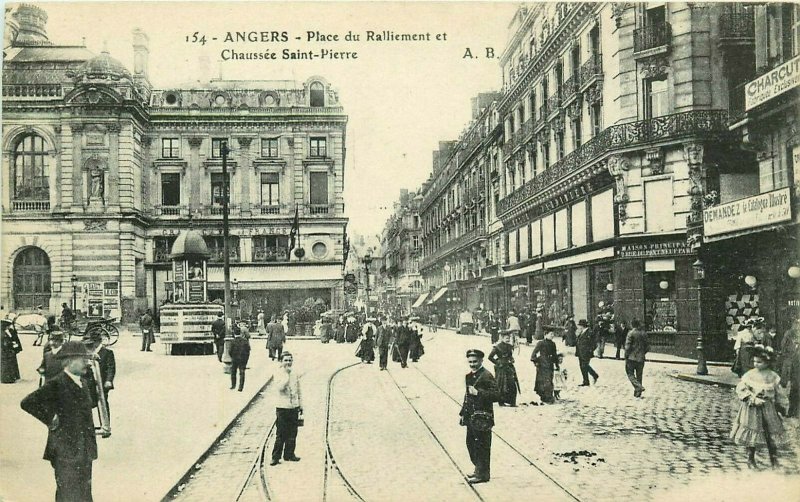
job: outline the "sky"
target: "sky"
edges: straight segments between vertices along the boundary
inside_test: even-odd
[[[415,191],[430,173],[432,154],[440,141],[456,139],[471,120],[470,98],[481,92],[500,89],[502,77],[498,59],[509,36],[507,28],[519,3],[505,2],[329,2],[323,3],[301,2],[38,2],[48,13],[47,29],[50,40],[58,44],[80,44],[83,37],[88,48],[98,54],[106,46],[111,55],[133,69],[132,30],[137,27],[146,32],[150,40],[149,74],[153,87],[162,88],[195,80],[199,74],[198,62],[201,56],[209,58],[214,77],[221,71],[225,79],[295,80],[300,84],[313,74],[325,77],[337,91],[348,118],[345,175],[345,201],[350,233],[379,234],[402,187]],[[281,60],[283,50],[358,52],[358,59],[321,60]],[[223,42],[228,31],[287,32],[289,41],[235,43]],[[367,31],[430,34],[431,42],[366,41]],[[252,52],[277,51],[278,60],[244,61],[220,61],[222,49]],[[308,39],[309,30],[327,37],[338,35],[339,40]],[[196,33],[207,38],[205,44],[186,42]],[[348,30],[361,36],[359,42],[345,41]],[[487,46],[495,49],[495,59],[484,58]],[[464,57],[468,47],[475,58]]]

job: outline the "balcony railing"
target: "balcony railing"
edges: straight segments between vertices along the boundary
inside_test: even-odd
[[[163,249],[156,248],[154,251],[154,263],[166,263],[170,262],[170,251],[167,249]]]
[[[601,78],[603,73],[602,64],[602,59],[601,55],[596,53],[591,56],[587,61],[582,64],[579,70],[580,80],[579,88],[584,88],[599,78]]]
[[[202,211],[203,216],[223,216],[223,205],[212,204],[214,205],[207,205],[203,206]],[[234,204],[228,204],[228,212],[229,216],[240,216],[240,209],[238,205]]]
[[[254,247],[252,256],[253,262],[282,262],[289,261],[289,252],[286,247],[279,246],[275,247]]]
[[[527,140],[533,135],[535,121],[533,117],[532,117],[522,124],[522,142]]]
[[[162,206],[161,209],[161,215],[166,216],[179,216],[181,213],[181,206]]]
[[[307,214],[314,215],[326,215],[332,212],[332,207],[328,204],[306,204]]]
[[[539,110],[539,114],[538,116],[540,121],[545,121],[547,118],[549,110],[548,105],[550,101],[550,97],[540,106]]]
[[[663,22],[640,28],[634,29],[634,52],[641,52],[661,47],[670,45],[672,35],[670,23]]]
[[[513,151],[515,146],[514,141],[514,137],[512,136],[514,135],[510,136],[507,142],[503,144],[502,148],[502,152],[504,157],[509,157]]]
[[[557,112],[559,108],[561,103],[561,97],[559,93],[557,93],[547,98],[547,104],[546,108],[548,113],[552,113]]]
[[[208,261],[215,262],[224,262],[224,249],[213,248],[209,250],[210,256]],[[239,248],[236,246],[232,246],[234,247],[229,247],[228,253],[229,261],[234,262],[239,262],[240,260]]]
[[[645,120],[610,126],[583,145],[549,167],[536,177],[523,185],[517,190],[499,201],[496,212],[501,215],[536,195],[545,188],[613,150],[650,143],[655,141],[672,140],[695,135],[726,132],[728,124],[728,112],[720,110],[698,110],[663,116]]]
[[[446,243],[440,247],[431,254],[423,259],[420,264],[420,269],[423,269],[431,265],[449,253],[462,247],[473,243],[474,241],[486,236],[486,230],[482,227],[477,227]]]
[[[577,94],[580,80],[578,72],[577,72],[564,82],[563,88],[563,94],[564,102],[568,101]]]
[[[50,202],[47,200],[14,200],[12,203],[12,209],[16,212],[50,212]]]
[[[276,215],[281,213],[282,205],[260,205],[262,206],[257,206],[256,210],[257,214],[266,215]]]
[[[722,39],[753,39],[755,28],[754,15],[752,11],[743,11],[739,12],[733,12],[723,13],[720,18],[720,35]]]

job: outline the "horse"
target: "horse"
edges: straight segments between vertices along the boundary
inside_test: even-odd
[[[19,331],[32,331],[36,333],[37,337],[33,344],[34,346],[41,345],[43,340],[44,335],[48,332],[48,323],[47,318],[43,315],[38,313],[16,314],[11,313],[6,317],[12,321],[15,327]]]

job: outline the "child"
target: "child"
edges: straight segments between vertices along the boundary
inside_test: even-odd
[[[561,400],[560,393],[562,389],[566,388],[568,380],[568,375],[567,371],[564,367],[564,353],[557,353],[557,365],[553,376],[554,396],[555,400]]]
[[[784,397],[779,386],[780,376],[768,367],[774,356],[774,351],[762,346],[754,347],[753,368],[745,373],[736,388],[736,395],[741,402],[730,435],[736,444],[747,446],[749,468],[756,468],[755,453],[758,446],[766,445],[772,466],[777,468],[777,444],[784,442],[784,429],[776,410],[775,401]]]

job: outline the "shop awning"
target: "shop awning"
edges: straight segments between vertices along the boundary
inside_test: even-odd
[[[417,308],[421,306],[427,298],[429,294],[430,293],[422,293],[412,306],[412,308]]]
[[[434,303],[443,297],[446,292],[447,292],[448,288],[446,286],[441,288],[440,288],[429,301],[430,304]]]

